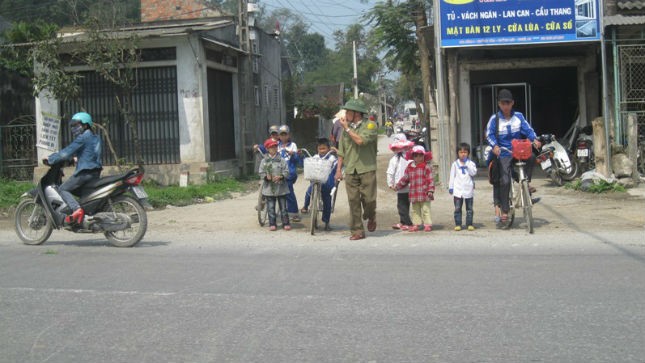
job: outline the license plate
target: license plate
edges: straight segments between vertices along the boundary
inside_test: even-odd
[[[540,163],[541,168],[544,170],[545,170],[551,167],[552,165],[551,161],[550,159],[546,159]]]
[[[589,150],[587,149],[577,149],[577,156],[580,157],[588,157],[589,155]]]
[[[144,199],[148,198],[148,196],[143,187],[141,186],[136,186],[132,187],[132,189],[133,193],[140,199]]]

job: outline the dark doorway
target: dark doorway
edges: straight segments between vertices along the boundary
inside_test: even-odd
[[[210,148],[210,161],[217,161],[233,159],[236,157],[235,149],[234,115],[233,108],[233,90],[232,75],[233,74],[209,68],[207,71],[208,93],[209,134]]]

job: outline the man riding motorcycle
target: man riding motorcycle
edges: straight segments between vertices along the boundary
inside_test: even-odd
[[[69,224],[74,223],[81,224],[85,214],[83,210],[72,194],[75,190],[79,189],[89,182],[99,179],[102,168],[101,153],[102,149],[100,136],[94,133],[92,129],[93,125],[92,117],[86,112],[80,112],[73,115],[70,124],[70,129],[74,138],[71,144],[58,152],[50,155],[45,159],[43,159],[43,163],[47,165],[54,164],[64,160],[71,160],[76,156],[76,169],[72,176],[65,181],[59,188],[60,194],[65,203],[69,206],[73,213],[65,218],[65,222]]]

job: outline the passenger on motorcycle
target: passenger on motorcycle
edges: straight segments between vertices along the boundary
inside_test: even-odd
[[[64,160],[71,160],[76,156],[76,169],[72,176],[65,181],[59,188],[60,195],[73,212],[64,219],[68,223],[74,223],[81,224],[84,217],[84,211],[74,197],[72,193],[80,188],[89,182],[99,179],[102,168],[101,153],[102,153],[101,138],[93,132],[93,122],[91,116],[85,112],[80,112],[73,115],[69,125],[74,139],[71,144],[58,152],[50,155],[42,162],[47,165],[55,164]]]
[[[498,94],[498,103],[499,111],[490,118],[487,125],[487,132],[486,137],[494,155],[489,157],[499,157],[500,177],[493,185],[493,196],[495,207],[499,206],[501,210],[501,222],[506,223],[510,207],[509,200],[509,190],[511,186],[512,160],[511,154],[508,150],[512,150],[512,139],[528,138],[538,150],[541,144],[536,138],[536,134],[530,125],[521,113],[513,110],[514,100],[511,92],[507,89],[502,89]],[[530,161],[526,163],[526,174],[530,182],[534,162]]]

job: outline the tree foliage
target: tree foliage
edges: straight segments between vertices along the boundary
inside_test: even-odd
[[[6,19],[13,22],[27,22],[42,21],[55,24],[59,26],[74,25],[82,24],[78,21],[99,14],[106,14],[107,8],[115,16],[133,22],[138,22],[140,18],[140,0],[0,0],[0,15]]]

